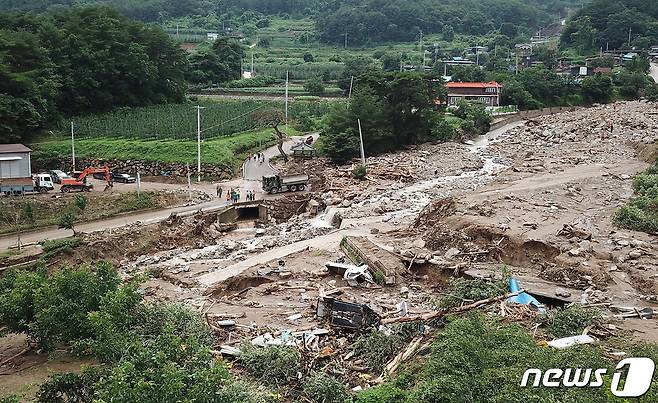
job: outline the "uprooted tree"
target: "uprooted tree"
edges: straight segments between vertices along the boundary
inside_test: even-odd
[[[277,139],[278,143],[277,147],[285,163],[288,163],[288,157],[283,148],[284,141],[286,137],[286,133],[281,132],[278,126],[285,122],[285,118],[282,112],[272,109],[267,109],[265,110],[259,111],[252,113],[252,118],[262,127],[268,126],[274,128],[274,133]]]

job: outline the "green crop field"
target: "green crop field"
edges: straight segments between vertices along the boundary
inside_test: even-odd
[[[90,139],[75,140],[76,154],[79,158],[92,158],[172,162],[195,163],[197,156],[197,143],[195,139],[173,139],[167,140],[151,139],[94,138]],[[229,136],[204,139],[202,145],[202,163],[221,166],[231,170],[238,168],[247,155],[269,145],[275,144],[275,138],[272,129],[261,129],[244,132]],[[69,139],[56,139],[30,145],[35,151],[35,158],[61,158],[71,155],[71,144]],[[293,136],[301,134],[289,126],[289,135]]]
[[[73,118],[75,136],[79,139],[102,138],[159,139],[197,139],[197,117],[196,104],[184,103],[153,106],[137,108],[125,108],[103,114]],[[224,137],[258,128],[259,123],[251,116],[255,112],[268,109],[284,110],[284,101],[234,100],[201,100],[197,103],[204,108],[201,113],[201,129],[204,138]],[[301,116],[308,117],[320,117],[328,111],[329,101],[300,101],[290,101],[289,116],[292,121]],[[70,128],[65,125],[56,133],[56,137],[68,137]]]

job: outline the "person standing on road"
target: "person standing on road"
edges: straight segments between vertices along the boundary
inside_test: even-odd
[[[217,198],[221,198],[223,190],[219,184],[217,184],[216,187],[216,192]]]
[[[234,191],[233,192],[233,188],[230,188],[229,192],[228,190],[226,196],[226,201],[231,201],[232,196]]]

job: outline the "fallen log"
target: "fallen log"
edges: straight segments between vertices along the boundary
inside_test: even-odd
[[[383,383],[387,375],[389,376],[395,373],[400,364],[409,359],[419,348],[423,339],[422,335],[413,340],[404,351],[402,351],[388,363],[384,371],[378,378],[373,381],[376,383]]]
[[[0,363],[0,367],[1,367],[17,358],[22,355],[30,351],[30,348],[28,347],[16,354],[7,359],[6,359],[1,362]]]
[[[474,302],[474,303],[451,310],[446,310],[436,311],[425,314],[395,318],[383,319],[380,324],[386,324],[401,323],[419,321],[427,321],[440,318],[448,314],[461,313],[471,310],[483,305],[507,299],[521,294],[525,290],[519,290],[519,291]]]

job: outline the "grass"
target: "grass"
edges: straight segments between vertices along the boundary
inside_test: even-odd
[[[82,239],[75,237],[71,238],[67,238],[55,240],[47,240],[42,243],[43,254],[40,258],[44,261],[47,262],[53,258],[62,254],[66,254],[72,252],[74,248],[82,244]]]
[[[197,140],[173,140],[101,138],[76,140],[76,154],[78,158],[91,158],[151,161],[175,163],[196,163],[197,155]],[[232,136],[215,138],[204,140],[201,147],[202,163],[230,168],[232,171],[240,165],[248,153],[259,149],[263,146],[274,144],[273,129],[261,129],[240,133]],[[35,158],[59,157],[63,158],[70,155],[70,140],[62,139],[38,143],[32,146],[36,151]],[[290,126],[290,134],[294,136],[300,134]]]
[[[457,318],[450,322],[445,329],[437,333],[430,355],[424,362],[415,364],[402,371],[401,375],[381,386],[375,387],[357,395],[355,403],[381,402],[386,403],[475,402],[586,402],[590,401],[603,402],[618,401],[605,388],[573,388],[519,387],[524,371],[531,368],[612,368],[616,363],[604,357],[605,352],[598,346],[576,346],[562,351],[539,346],[527,329],[517,325],[504,324],[497,318],[474,313],[465,318]],[[655,401],[656,389],[654,385],[643,401]],[[610,369],[605,378],[608,384],[612,373]],[[655,345],[649,351],[658,351]]]
[[[179,196],[156,192],[142,192],[140,197],[134,192],[118,192],[107,194],[95,192],[85,196],[87,200],[87,205],[84,211],[78,218],[78,222],[84,222],[112,217],[118,214],[154,208],[165,207],[179,202]],[[19,209],[23,210],[26,202],[30,204],[34,212],[35,219],[31,222],[24,220],[20,223],[22,231],[56,225],[64,212],[69,210],[76,201],[71,194],[61,198],[56,199],[37,196],[29,196],[21,198],[3,198],[0,202],[0,210],[11,216]],[[16,231],[15,224],[7,221],[0,220],[0,234],[8,234]],[[184,194],[180,198],[185,198]]]
[[[275,386],[282,386],[290,383],[296,379],[297,373],[301,368],[301,357],[299,352],[296,348],[268,346],[262,348],[256,347],[247,342],[241,346],[241,353],[239,357],[240,364],[252,375],[266,383]]]

